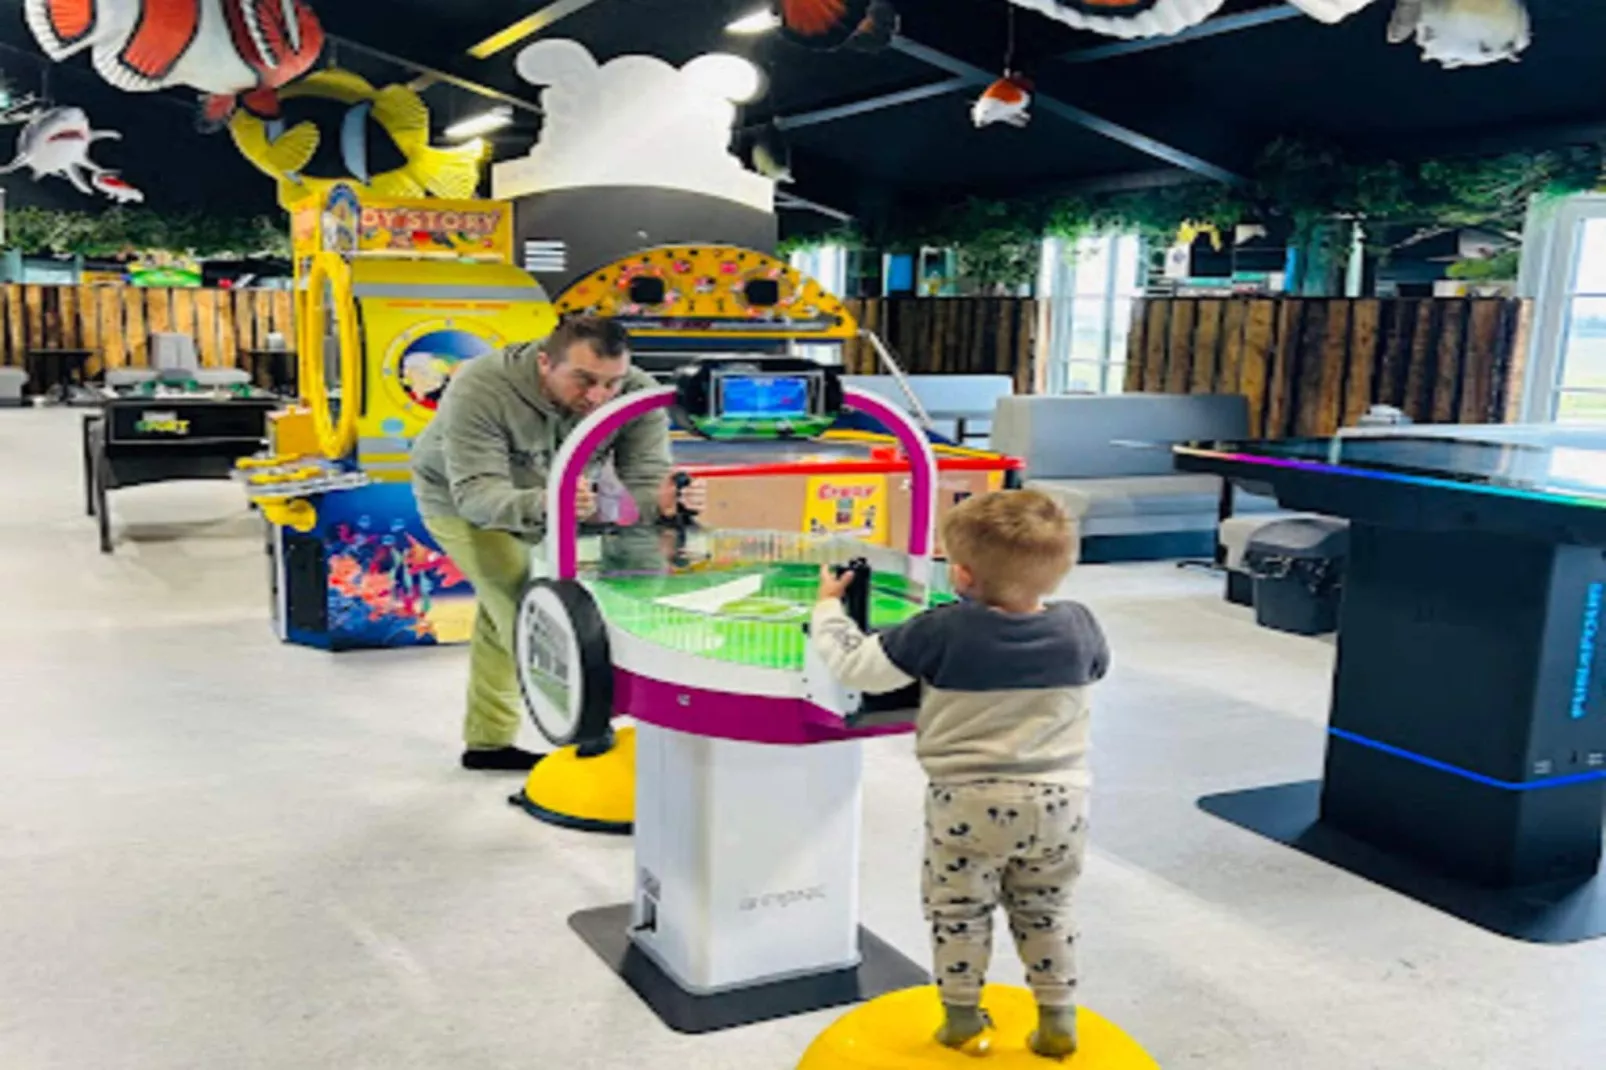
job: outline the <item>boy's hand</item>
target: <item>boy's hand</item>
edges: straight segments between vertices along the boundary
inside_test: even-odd
[[[845,570],[840,576],[834,575],[831,565],[822,565],[817,596],[817,601],[826,601],[834,599],[841,599],[854,578],[854,572]]]

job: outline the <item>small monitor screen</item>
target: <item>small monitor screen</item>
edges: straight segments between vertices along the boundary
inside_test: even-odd
[[[721,379],[720,416],[724,418],[747,419],[801,419],[809,416],[809,379],[804,376],[732,376]]]

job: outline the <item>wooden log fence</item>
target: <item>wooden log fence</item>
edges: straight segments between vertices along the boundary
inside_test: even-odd
[[[94,377],[107,368],[148,366],[150,335],[161,332],[178,332],[192,336],[203,367],[240,367],[240,351],[265,348],[269,333],[279,333],[294,347],[292,296],[288,290],[226,290],[187,288],[148,288],[113,286],[59,286],[10,284],[0,287],[0,365],[26,367],[29,351],[56,349],[90,349],[87,374]]]
[[[1158,298],[1136,302],[1129,338],[1124,389],[1129,392],[1242,393],[1249,399],[1252,434],[1258,437],[1323,436],[1354,423],[1372,404],[1394,405],[1418,423],[1507,422],[1518,418],[1531,302],[1500,298],[1340,299],[1302,298]]]
[[[874,331],[888,346],[908,374],[1002,374],[1014,377],[1017,393],[1032,391],[1040,305],[1034,299],[982,297],[850,299],[844,303],[863,328]],[[871,346],[861,340],[847,346],[842,359],[849,374],[878,374],[883,371]]]

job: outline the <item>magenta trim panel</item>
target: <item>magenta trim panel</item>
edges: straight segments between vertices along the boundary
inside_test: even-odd
[[[932,510],[934,498],[933,474],[927,463],[929,445],[912,427],[902,411],[879,397],[866,391],[844,388],[844,405],[872,416],[897,438],[909,462],[911,477],[911,514],[908,552],[915,557],[929,556],[932,549]]]
[[[694,735],[744,742],[780,745],[808,745],[913,732],[913,724],[854,730],[846,728],[840,718],[802,699],[740,695],[668,683],[615,667],[614,674],[615,712],[648,724]]]
[[[603,441],[625,424],[655,410],[671,407],[674,400],[674,393],[645,393],[641,396],[619,406],[590,430],[576,446],[566,470],[562,474],[559,490],[558,519],[555,529],[549,527],[549,536],[557,539],[557,558],[555,579],[573,579],[577,576],[578,534],[575,512],[575,496],[579,478],[589,460]]]

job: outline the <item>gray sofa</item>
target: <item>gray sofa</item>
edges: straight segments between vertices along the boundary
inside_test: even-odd
[[[1089,563],[1177,558],[1215,558],[1222,492],[1219,477],[1176,472],[1169,446],[1180,441],[1248,439],[1248,402],[1240,395],[1111,395],[1015,396],[1000,399],[994,416],[992,448],[1025,459],[1024,485],[1053,495],[1079,523],[1082,561]],[[1238,489],[1233,508],[1236,513],[1278,513],[1274,499]]]
[[[990,431],[995,402],[1014,393],[1013,379],[1003,375],[954,375],[935,374],[907,376],[911,389],[932,420],[936,432],[959,445],[984,446]],[[906,411],[910,410],[907,398],[892,375],[842,376],[842,383],[880,396]]]

